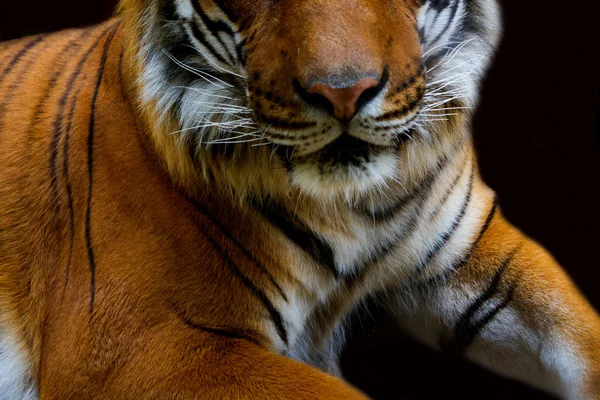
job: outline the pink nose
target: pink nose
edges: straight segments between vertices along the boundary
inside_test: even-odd
[[[322,95],[333,107],[333,114],[335,118],[343,122],[348,122],[357,114],[357,104],[362,94],[369,89],[378,86],[379,82],[375,78],[368,77],[361,80],[352,87],[340,88],[334,88],[323,83],[316,84],[307,89],[307,93]]]

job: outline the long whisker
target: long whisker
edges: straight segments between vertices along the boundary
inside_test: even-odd
[[[179,88],[193,91],[207,96],[212,97],[220,98],[232,101],[237,101],[240,100],[232,97],[231,97],[220,95],[213,93],[207,92],[203,90],[196,88],[188,86],[184,86],[180,85],[181,86],[171,86],[174,88]]]
[[[429,54],[430,54],[434,51],[440,48],[448,47],[449,51],[453,48],[452,44],[456,44],[460,45],[466,41],[450,41],[439,45],[437,45],[431,48],[424,53],[423,53],[422,57],[424,60],[428,58]]]
[[[231,85],[218,78],[217,78],[212,75],[193,67],[189,66],[177,59],[164,49],[162,50],[171,60],[184,69],[202,78],[208,82],[218,87],[222,87],[217,84],[206,77],[211,78],[219,82],[227,87],[234,87]]]
[[[444,64],[447,64],[453,60],[456,56],[467,44],[471,42],[474,38],[469,39],[464,41],[451,51],[448,51],[445,55],[436,65],[432,67],[427,70],[427,73],[430,73]]]
[[[221,71],[235,76],[245,80],[247,78],[246,77],[226,69],[220,66],[211,58],[202,51],[199,49],[193,46],[188,45],[184,45],[186,46],[196,50],[199,53],[210,63],[216,68]]]

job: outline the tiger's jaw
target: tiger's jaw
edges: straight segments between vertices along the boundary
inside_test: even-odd
[[[403,157],[403,144],[413,135],[425,95],[425,67],[416,55],[400,72],[396,67],[394,79],[390,79],[390,69],[385,65],[380,73],[362,71],[356,68],[346,68],[344,73],[317,79],[320,86],[313,90],[304,88],[290,77],[281,80],[294,82],[295,96],[285,97],[285,88],[268,86],[261,82],[260,75],[256,73],[247,91],[247,102],[252,107],[255,122],[261,126],[264,140],[268,141],[287,168],[289,182],[304,193],[319,198],[340,197],[351,201],[361,196],[388,186],[392,180],[397,180],[399,157]],[[281,98],[287,99],[283,108]]]
[[[290,148],[278,149],[278,153],[286,163],[292,184],[297,187],[305,193],[318,198],[327,198],[339,196],[345,199],[349,200],[367,192],[385,187],[398,173],[398,160],[396,146],[378,146],[354,137],[345,132],[336,139],[318,151],[298,157],[289,154]]]
[[[295,145],[274,145],[275,152],[286,166],[290,183],[308,195],[319,198],[340,197],[349,201],[370,192],[381,190],[399,177],[399,160],[405,156],[406,144],[416,132],[415,124],[418,114],[419,106],[406,118],[399,123],[383,124],[378,123],[376,116],[384,113],[375,105],[370,105],[370,111],[376,111],[375,115],[369,116],[367,111],[358,115],[347,123],[341,123],[330,118],[326,118],[314,128],[298,135],[307,139]]]

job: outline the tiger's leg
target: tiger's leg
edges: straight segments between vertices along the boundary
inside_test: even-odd
[[[367,400],[366,396],[337,378],[326,374],[307,365],[269,351],[250,340],[225,333],[210,333],[206,331],[178,325],[140,334],[138,343],[132,343],[124,364],[117,358],[108,370],[92,372],[93,364],[90,359],[83,359],[80,366],[59,363],[54,366],[48,365],[43,375],[45,379],[40,386],[40,398],[139,399],[195,399],[302,400],[316,399]],[[76,379],[69,368],[74,368],[80,376],[82,370],[104,378],[100,379]],[[96,362],[110,354],[96,354]],[[95,383],[94,387],[90,386],[91,381]]]
[[[499,373],[525,382],[569,399],[600,399],[600,318],[549,254],[506,222],[496,209],[495,203],[489,206],[489,213],[478,234],[470,243],[468,249],[456,263],[426,277],[422,275],[416,281],[417,289],[396,291],[405,300],[395,304],[401,324],[408,333],[439,349],[461,354]],[[400,307],[409,300],[405,293],[412,293],[416,307]]]

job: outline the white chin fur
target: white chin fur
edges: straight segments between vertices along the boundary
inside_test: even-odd
[[[360,166],[339,166],[323,172],[317,162],[308,162],[294,166],[291,175],[293,184],[312,197],[324,199],[329,199],[341,197],[349,201],[375,190],[379,190],[387,186],[390,181],[396,179],[398,161],[396,155],[391,152],[387,152],[371,157],[370,161]]]

